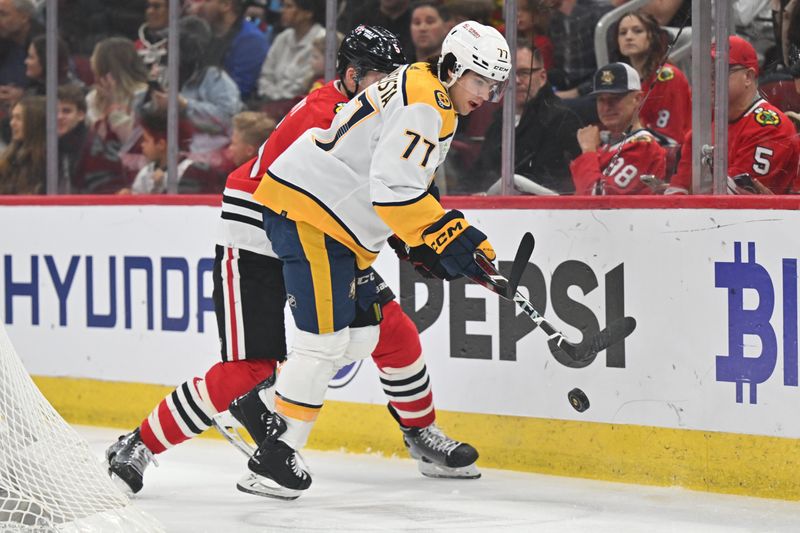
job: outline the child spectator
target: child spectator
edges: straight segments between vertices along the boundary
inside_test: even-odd
[[[0,156],[0,194],[44,194],[46,182],[45,98],[41,96],[26,96],[13,106],[11,113],[11,142]]]
[[[314,40],[312,47],[310,58],[310,62],[312,73],[311,79],[312,81],[307,92],[309,93],[323,86],[325,82],[324,74],[325,66],[326,37],[324,33],[322,36]],[[337,31],[337,51],[340,45],[344,36]]]
[[[319,23],[322,19],[322,3],[318,0],[284,0],[281,15],[281,22],[286,29],[277,36],[263,64],[258,84],[258,93],[260,97],[270,101],[290,99],[303,95],[310,84],[312,73],[309,60],[314,40],[325,35],[325,30]]]
[[[59,169],[58,192],[62,194],[106,194],[116,192],[124,183],[122,166],[119,153],[109,148],[86,124],[86,116],[87,110],[84,87],[76,84],[65,84],[58,87],[57,125],[59,156]]]
[[[625,63],[611,63],[598,70],[593,79],[593,95],[597,95],[597,112],[603,127],[608,131],[608,139],[603,142],[598,126],[591,125],[578,130],[577,137],[582,153],[569,165],[577,194],[613,195],[652,194],[652,189],[640,179],[644,175],[653,175],[660,180],[665,178],[666,153],[654,134],[643,127],[637,114],[642,98],[641,83],[637,71]]]
[[[326,40],[324,35],[314,40],[309,60],[310,62],[312,74],[310,79],[312,80],[307,92],[310,93],[324,85],[325,56]]]
[[[143,130],[141,148],[149,163],[139,171],[130,189],[121,189],[120,194],[160,194],[167,191],[167,115],[165,111],[153,108],[146,108],[141,115],[141,125]],[[207,166],[196,162],[182,154],[177,167],[178,193],[188,193],[193,194],[222,192],[222,181],[220,176],[210,170]],[[188,136],[185,129],[186,124],[182,121],[179,127],[179,142],[185,142]]]
[[[246,111],[235,116],[233,120],[233,131],[230,144],[226,152],[228,157],[235,167],[239,167],[256,156],[259,148],[266,140],[275,128],[275,122],[265,113]]]
[[[423,62],[432,57],[439,57],[442,43],[447,33],[452,28],[449,11],[434,0],[420,0],[411,6],[411,21],[410,30],[411,38],[415,51],[415,55],[412,61]]]
[[[675,66],[667,63],[659,68],[667,48],[667,38],[656,19],[642,11],[637,11],[623,16],[610,34],[617,36],[611,51],[612,60],[628,63],[636,69],[643,83],[644,96],[645,100],[640,112],[641,123],[647,128],[664,136],[673,144],[680,144],[691,127],[691,90],[687,79],[683,72]]]

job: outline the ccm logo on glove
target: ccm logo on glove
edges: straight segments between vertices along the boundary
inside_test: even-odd
[[[452,240],[460,235],[469,225],[467,221],[461,218],[448,221],[444,227],[437,233],[430,235],[426,235],[424,238],[425,243],[434,250],[437,254],[441,254],[442,250],[448,246]]]

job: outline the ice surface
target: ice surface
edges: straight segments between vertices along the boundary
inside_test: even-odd
[[[246,458],[223,440],[193,439],[158,456],[160,467],[151,467],[146,471],[144,489],[135,498],[135,504],[161,521],[169,532],[228,532],[315,531],[338,532],[395,531],[430,531],[586,533],[789,532],[800,531],[800,503],[695,492],[681,489],[631,485],[485,469],[480,480],[447,480],[423,478],[411,459],[329,452],[305,451],[304,456],[315,480],[307,493],[291,503],[240,493],[234,483],[246,472]],[[78,427],[100,459],[103,450],[123,432],[118,430]]]

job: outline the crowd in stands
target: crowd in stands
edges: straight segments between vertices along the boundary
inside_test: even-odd
[[[629,0],[518,0],[515,92],[515,188],[529,194],[684,194],[692,192],[690,59],[674,63],[668,56],[669,44],[678,29],[691,24],[691,0],[654,0],[614,18],[607,37],[609,64],[596,65],[595,31],[601,18]],[[176,178],[178,193],[221,193],[227,173],[251,158],[282,117],[307,94],[325,82],[325,0],[181,0],[178,47],[179,164]],[[64,194],[155,194],[166,192],[169,0],[58,0],[58,192]],[[735,31],[730,40],[728,175],[730,192],[739,194],[788,194],[800,192],[798,173],[800,109],[800,0],[731,0]],[[46,190],[46,75],[45,2],[38,0],[0,0],[0,194],[44,194]],[[339,0],[338,31],[344,33],[361,23],[386,27],[398,36],[409,63],[438,56],[442,42],[452,25],[471,18],[504,30],[503,0]],[[437,171],[437,182],[445,194],[500,194],[502,104],[486,104],[460,121],[446,165]]]

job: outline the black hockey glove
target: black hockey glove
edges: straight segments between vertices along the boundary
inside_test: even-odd
[[[462,276],[451,276],[440,264],[440,258],[431,248],[426,245],[422,245],[414,247],[410,247],[396,235],[391,235],[388,240],[388,243],[393,249],[400,260],[410,262],[418,273],[424,278],[431,279],[435,278],[450,281]]]
[[[451,210],[440,219],[425,230],[422,235],[423,240],[439,257],[439,265],[451,276],[483,277],[484,273],[475,262],[474,253],[479,250],[491,261],[495,261],[496,255],[485,234],[476,228],[469,225],[460,211],[456,210]]]

